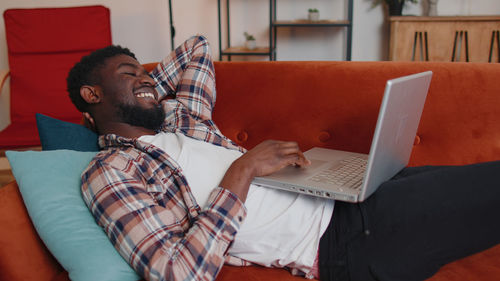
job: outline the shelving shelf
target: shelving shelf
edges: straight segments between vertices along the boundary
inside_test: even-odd
[[[299,27],[308,27],[312,28],[316,27],[333,28],[346,28],[347,32],[345,43],[346,45],[346,51],[345,60],[351,60],[353,16],[353,0],[347,0],[347,20],[326,20],[312,21],[303,19],[293,20],[277,20],[277,0],[269,0],[269,46],[259,47],[253,50],[250,50],[245,47],[239,47],[231,46],[230,33],[230,1],[226,0],[226,27],[227,47],[223,49],[222,44],[222,37],[221,0],[218,0],[218,12],[219,34],[219,59],[223,60],[223,56],[227,56],[228,60],[231,60],[231,56],[268,56],[270,60],[276,60],[277,54],[277,38],[278,28],[286,27],[290,28]]]
[[[345,20],[336,20],[338,21],[330,20],[325,20],[313,21],[302,19],[304,20],[292,20],[284,21],[286,20],[277,21],[273,22],[273,26],[280,27],[306,27],[304,26],[311,27],[317,26],[336,27],[347,27],[350,25],[349,21]]]
[[[229,47],[231,48],[227,48],[221,52],[225,55],[269,55],[270,51],[269,47],[257,47],[256,49],[250,50],[245,47]]]

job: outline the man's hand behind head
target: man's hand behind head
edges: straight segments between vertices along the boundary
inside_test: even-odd
[[[97,128],[96,130],[95,122],[91,115],[87,112],[84,112],[83,115],[83,125],[87,128],[97,133]]]

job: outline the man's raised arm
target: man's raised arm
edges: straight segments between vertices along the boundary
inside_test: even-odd
[[[203,36],[193,36],[182,44],[161,61],[150,74],[157,83],[156,89],[161,99],[173,94],[178,101],[188,110],[190,115],[199,120],[210,120],[216,97],[215,82],[215,75],[208,42]],[[174,112],[167,112],[168,115]]]

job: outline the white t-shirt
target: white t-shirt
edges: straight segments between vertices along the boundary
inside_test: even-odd
[[[295,268],[305,273],[309,272],[316,256],[321,236],[326,229],[331,218],[334,206],[334,201],[310,196],[251,185],[246,199],[247,217],[240,228],[230,249],[229,254],[260,265]],[[141,136],[140,140],[154,145],[166,151],[181,167],[196,200],[202,209],[205,206],[210,192],[219,185],[226,171],[234,160],[242,156],[241,152],[224,148],[207,142],[196,140],[181,134],[162,132],[156,135]]]

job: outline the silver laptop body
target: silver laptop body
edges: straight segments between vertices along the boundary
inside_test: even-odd
[[[428,71],[389,80],[387,82],[369,154],[364,154],[321,148],[313,148],[303,153],[313,163],[309,166],[304,168],[289,166],[277,172],[267,176],[255,178],[252,183],[261,186],[280,189],[349,202],[361,202],[370,196],[379,186],[383,182],[391,178],[408,164],[417,130],[432,76],[432,71]],[[354,165],[354,171],[350,171],[348,182],[336,179],[339,173],[338,169],[343,169]],[[341,176],[346,176],[343,171]]]

